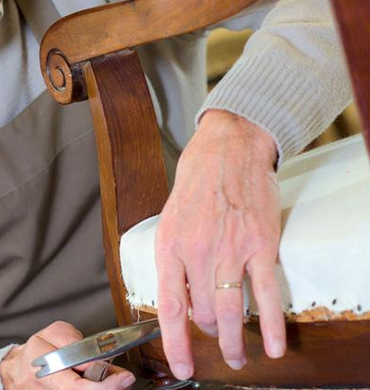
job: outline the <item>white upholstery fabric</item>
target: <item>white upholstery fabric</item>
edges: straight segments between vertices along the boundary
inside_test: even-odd
[[[315,306],[323,306],[334,312],[353,310],[357,315],[370,310],[370,290],[369,286],[370,264],[370,168],[362,136],[358,135],[352,137],[298,156],[285,163],[278,174],[281,189],[283,224],[283,231],[279,254],[279,260],[276,269],[283,295],[284,311],[300,313]],[[124,280],[129,294],[128,298],[131,304],[136,307],[145,305],[155,307],[157,299],[157,283],[154,253],[154,245],[155,231],[158,217],[154,217],[137,224],[121,238],[121,263]],[[256,313],[256,308],[250,293],[248,280],[245,282],[245,309]]]

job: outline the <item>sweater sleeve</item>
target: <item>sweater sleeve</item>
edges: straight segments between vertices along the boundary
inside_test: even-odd
[[[0,349],[0,365],[1,363],[1,362],[11,350],[13,347],[18,346],[15,344],[11,344],[5,347]],[[2,383],[1,376],[0,379],[0,390],[5,390]]]
[[[254,33],[244,48],[243,54],[212,92],[208,96],[196,119],[197,124],[205,111],[213,108],[224,109],[244,117],[271,134],[275,140],[279,154],[279,165],[286,159],[296,154],[328,127],[331,123],[343,110],[349,102],[351,97],[350,84],[331,10],[329,0],[280,0],[273,7],[264,19],[260,29]]]

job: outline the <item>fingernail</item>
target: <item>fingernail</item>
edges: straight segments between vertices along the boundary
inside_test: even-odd
[[[283,343],[277,340],[272,340],[274,341],[271,341],[269,350],[271,359],[272,358],[279,358],[283,356],[284,354],[284,348]]]
[[[218,330],[217,326],[215,327],[207,327],[200,328],[204,333],[212,337],[217,338],[218,336]]]
[[[192,370],[190,366],[185,364],[175,364],[173,368],[173,372],[177,379],[184,380],[190,378],[192,374]]]
[[[247,362],[246,358],[242,358],[244,359],[236,360],[226,360],[226,363],[234,370],[238,370],[242,369]]]
[[[127,374],[129,375],[126,375],[123,379],[122,383],[125,388],[130,386],[134,384],[136,380],[135,376],[131,374]]]

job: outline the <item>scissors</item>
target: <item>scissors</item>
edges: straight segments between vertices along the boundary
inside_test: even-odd
[[[62,348],[46,354],[36,359],[32,362],[32,366],[41,368],[36,373],[37,378],[42,378],[48,375],[89,362],[100,360],[110,360],[122,354],[135,347],[152,340],[160,336],[160,330],[157,318],[127,326],[113,329],[98,333]]]

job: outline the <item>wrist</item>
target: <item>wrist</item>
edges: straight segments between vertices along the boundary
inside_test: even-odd
[[[226,110],[210,109],[203,115],[199,123],[198,132],[211,132],[215,138],[224,137],[228,138],[233,137],[240,138],[247,142],[245,143],[254,150],[254,157],[260,164],[267,165],[270,169],[275,169],[278,158],[278,154],[275,140],[271,134],[252,122],[241,116],[230,112]]]

